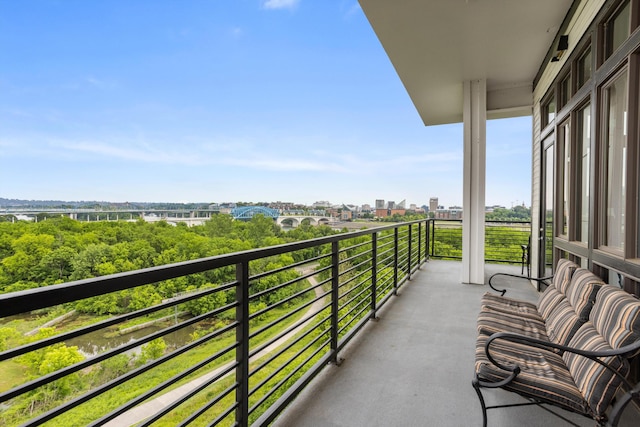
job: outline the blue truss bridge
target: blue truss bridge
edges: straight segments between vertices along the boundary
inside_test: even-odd
[[[276,221],[279,216],[279,210],[261,206],[243,206],[231,209],[231,214],[235,220],[249,220],[255,215],[260,214],[266,217],[272,218]]]

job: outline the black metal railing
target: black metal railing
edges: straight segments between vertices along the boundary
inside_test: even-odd
[[[485,262],[490,263],[524,264],[528,262],[531,228],[530,222],[510,221],[485,221]],[[429,256],[442,259],[462,259],[462,220],[431,220],[428,224],[430,228],[429,235],[430,241]]]
[[[0,394],[0,409],[4,424],[38,425],[49,421],[53,425],[149,425],[161,419],[172,425],[187,425],[197,420],[208,425],[265,425],[271,422],[308,382],[330,362],[339,363],[339,352],[428,258],[430,221],[424,220],[387,226],[283,245],[212,257],[0,295],[0,317],[25,316],[49,310],[70,311],[80,300],[107,298],[125,290],[143,290],[150,286],[170,286],[173,280],[189,281],[195,274],[211,278],[211,285],[179,294],[160,303],[131,312],[98,320],[89,316],[79,316],[74,323],[40,334],[35,341],[0,352],[0,366],[32,360],[58,362],[41,365],[18,384]],[[90,355],[79,353],[73,343],[91,340],[91,335],[114,336],[142,323],[155,323],[153,328],[141,328],[142,334],[128,342],[103,348]],[[180,333],[187,338],[180,342],[168,343],[169,338]],[[156,405],[158,396],[163,396],[162,404]]]

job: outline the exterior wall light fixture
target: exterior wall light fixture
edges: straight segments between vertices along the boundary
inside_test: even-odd
[[[555,56],[551,57],[551,62],[558,62],[568,48],[568,35],[561,35],[559,39],[557,48]]]

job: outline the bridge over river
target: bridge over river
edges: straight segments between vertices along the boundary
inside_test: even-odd
[[[196,209],[192,210],[182,209],[128,209],[112,210],[90,209],[67,209],[9,208],[0,210],[0,215],[12,215],[21,220],[36,221],[53,217],[66,216],[72,219],[82,221],[136,221],[140,219],[149,222],[165,221],[170,224],[186,223],[189,227],[203,224],[214,215],[220,214],[219,210],[213,209]],[[279,226],[286,228],[296,228],[306,220],[312,225],[333,225],[337,220],[330,216],[306,215],[280,215],[279,211],[260,206],[248,206],[231,210],[231,215],[237,220],[249,220],[255,215],[260,214],[274,219]]]

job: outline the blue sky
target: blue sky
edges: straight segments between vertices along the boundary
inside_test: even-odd
[[[425,205],[432,196],[446,206],[462,202],[462,125],[424,126],[356,0],[120,0],[100,1],[72,0],[0,0],[0,197],[21,199],[191,202],[258,201],[287,201],[310,204],[321,199],[336,203],[373,204],[377,198]],[[527,117],[487,123],[487,204],[529,203],[531,119]]]

